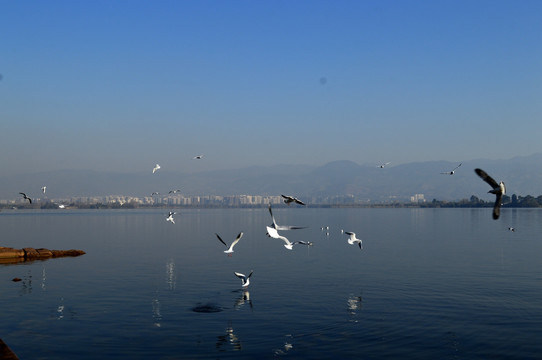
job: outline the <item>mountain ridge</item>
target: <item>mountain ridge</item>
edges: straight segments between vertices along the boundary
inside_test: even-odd
[[[163,194],[174,189],[180,189],[183,195],[275,195],[287,193],[305,197],[318,197],[348,195],[372,201],[383,201],[391,198],[408,199],[415,194],[424,194],[426,199],[451,200],[467,198],[474,194],[483,197],[489,187],[474,174],[474,168],[481,167],[498,181],[502,180],[506,183],[508,194],[536,196],[542,194],[542,152],[531,155],[498,160],[482,159],[464,161],[454,175],[440,174],[454,169],[460,163],[443,160],[419,162],[395,165],[391,164],[383,168],[370,164],[361,165],[351,160],[338,160],[329,162],[320,166],[284,164],[269,166],[253,166],[236,169],[204,171],[194,173],[172,172],[161,170],[154,174],[149,172],[120,173],[91,170],[62,170],[4,176],[0,177],[0,199],[16,199],[19,192],[25,192],[34,197],[44,197],[40,190],[42,186],[47,186],[46,196],[50,198],[89,196],[122,195],[143,197],[157,191]]]

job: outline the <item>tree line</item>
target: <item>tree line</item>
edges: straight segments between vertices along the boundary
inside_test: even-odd
[[[445,201],[434,199],[430,202],[420,204],[421,207],[464,207],[468,208],[485,207],[492,207],[495,201],[486,201],[473,195],[468,199],[464,199],[452,201]],[[504,195],[502,198],[502,207],[521,208],[533,208],[542,207],[542,195],[535,197],[530,195],[524,196],[520,196],[513,194],[512,196]]]

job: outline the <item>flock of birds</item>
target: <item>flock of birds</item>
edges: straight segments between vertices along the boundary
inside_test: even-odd
[[[266,235],[271,238],[281,240],[285,248],[289,250],[293,250],[294,245],[298,245],[312,246],[313,242],[299,241],[291,242],[288,238],[280,234],[279,231],[302,229],[306,227],[294,226],[278,225],[272,211],[271,204],[268,208],[273,223],[266,227],[267,232]],[[488,192],[496,196],[492,214],[492,218],[496,220],[499,218],[502,204],[502,198],[506,191],[505,185],[502,181],[498,183],[482,169],[477,168],[473,171],[492,188]],[[229,256],[232,256],[235,247],[239,242],[244,234],[241,231],[229,246],[218,234],[214,233],[219,240],[227,249],[223,252]],[[358,245],[360,249],[363,249],[362,240],[357,238],[354,232],[341,230],[342,233],[348,235],[347,243],[351,245]],[[294,196],[281,194],[284,203],[288,205],[295,204],[305,206],[306,204]],[[248,288],[253,271],[251,271],[248,276],[238,272],[234,272],[234,275],[241,279],[242,284],[242,288]],[[175,225],[175,220],[173,216],[177,213],[171,210],[165,220]],[[454,175],[456,171],[462,164],[462,162],[450,171],[440,173],[442,174],[449,175]],[[24,197],[22,198],[32,204],[32,199],[24,192],[18,193]],[[153,175],[161,168],[158,163],[152,169]],[[392,162],[386,162],[377,166],[382,169]],[[181,191],[179,189],[169,190],[169,194],[174,194]],[[197,155],[192,158],[196,160],[201,160],[204,155]],[[46,191],[46,186],[42,186],[41,190],[44,195]],[[508,230],[514,232],[515,228],[509,226]],[[158,195],[158,192],[153,192],[151,196]]]

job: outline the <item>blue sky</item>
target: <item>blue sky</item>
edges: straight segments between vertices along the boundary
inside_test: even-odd
[[[195,171],[275,164],[321,164],[335,160],[353,160],[360,164],[386,162],[394,164],[432,160],[460,161],[481,158],[499,159],[542,152],[542,1],[93,1],[0,1],[0,26],[0,170],[0,174],[67,169],[113,170],[121,172],[150,171],[155,163],[171,171]],[[206,155],[202,161],[191,160],[197,153]]]

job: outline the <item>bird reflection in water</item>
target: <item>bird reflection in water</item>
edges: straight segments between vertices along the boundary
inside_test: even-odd
[[[152,305],[153,321],[154,321],[153,325],[156,327],[161,327],[161,323],[162,317],[160,310],[160,302],[157,295],[156,296],[152,301]]]
[[[64,317],[64,300],[65,299],[61,298],[61,301],[58,307],[57,308],[57,320],[62,320]]]
[[[175,263],[173,259],[170,259],[166,264],[166,282],[169,289],[170,290],[175,290],[176,282],[175,267]]]
[[[293,335],[289,334],[288,334],[284,336],[286,338],[284,343],[282,347],[274,350],[274,355],[277,356],[284,355],[290,350],[293,348],[293,343],[292,345],[293,339]]]
[[[42,280],[41,287],[44,292],[46,289],[46,274],[45,265],[42,270]]]
[[[227,351],[226,346],[230,345],[234,351],[238,351],[242,350],[242,345],[237,335],[235,335],[231,322],[226,329],[226,334],[217,336],[216,349],[222,352]]]
[[[356,315],[362,308],[362,296],[355,296],[351,295],[347,300],[347,310],[350,315]],[[356,322],[358,321],[356,320],[351,320]]]
[[[248,290],[238,290],[234,292],[241,292],[241,294],[236,300],[234,306],[235,310],[240,310],[247,302],[252,310],[252,303],[250,298],[250,294]]]

